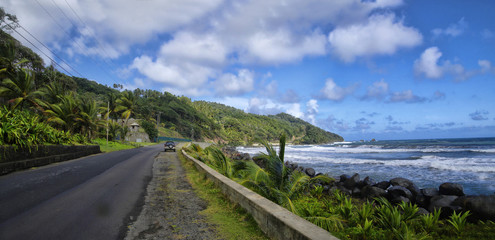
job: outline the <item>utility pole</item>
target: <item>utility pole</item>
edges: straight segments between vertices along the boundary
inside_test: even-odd
[[[107,148],[108,146],[109,130],[109,101],[106,103],[108,103],[107,106],[107,117],[106,121],[107,119],[106,128],[107,133],[106,137],[107,143]]]

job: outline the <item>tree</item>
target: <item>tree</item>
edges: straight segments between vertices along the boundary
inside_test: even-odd
[[[1,83],[0,90],[0,96],[8,99],[8,103],[11,104],[11,108],[15,110],[18,106],[21,109],[28,105],[39,107],[39,97],[42,92],[35,89],[35,77],[34,73],[30,70],[26,69],[22,69],[16,73],[14,77],[4,78]]]
[[[0,7],[0,29],[3,30],[10,31],[18,27],[19,26],[17,17],[16,16],[12,14],[6,13],[3,7]]]
[[[98,118],[98,108],[95,100],[85,100],[79,100],[78,105],[80,110],[75,118],[75,120],[81,128],[81,132],[86,135],[91,140],[97,130],[97,128],[103,126],[103,122]]]
[[[117,106],[114,111],[121,112],[122,119],[126,119],[125,120],[126,125],[130,116],[135,112],[136,104],[136,98],[134,94],[130,91],[124,91],[121,96],[116,102]]]
[[[79,109],[78,107],[78,103],[75,98],[73,93],[70,94],[59,96],[59,102],[54,104],[47,104],[48,109],[44,111],[48,117],[47,121],[62,129],[66,131],[75,132],[76,126],[76,119],[78,116]]]
[[[158,136],[158,130],[157,130],[155,125],[149,121],[145,120],[141,121],[141,126],[145,131],[148,134],[150,141],[154,142],[155,140]]]

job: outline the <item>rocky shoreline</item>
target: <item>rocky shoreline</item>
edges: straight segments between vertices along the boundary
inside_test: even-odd
[[[441,218],[447,218],[454,212],[461,212],[469,210],[471,214],[467,219],[472,222],[491,220],[495,222],[495,195],[465,195],[463,189],[462,185],[448,182],[442,184],[437,188],[427,188],[421,189],[412,181],[408,179],[399,177],[394,178],[387,181],[376,182],[368,176],[362,178],[357,172],[351,176],[345,174],[340,176],[332,183],[322,185],[325,194],[331,194],[337,190],[355,198],[366,199],[373,199],[379,197],[384,197],[394,204],[403,202],[416,204],[419,208],[419,213],[423,214],[427,214],[437,209],[441,209]],[[294,171],[300,171],[312,178],[324,173],[316,173],[313,168],[306,168],[294,162],[286,161],[285,165]],[[224,147],[222,150],[228,157],[234,160],[246,160],[251,159],[250,155],[246,153],[241,153],[230,147]],[[264,167],[263,161],[258,161],[256,157],[252,158],[260,167]],[[336,178],[327,173],[329,177]]]

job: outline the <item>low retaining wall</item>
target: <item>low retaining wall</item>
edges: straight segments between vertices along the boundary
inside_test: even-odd
[[[274,203],[228,178],[209,167],[200,161],[193,158],[183,151],[182,152],[185,156],[192,161],[198,170],[205,173],[208,178],[213,181],[230,200],[238,204],[251,214],[260,227],[269,237],[282,240],[291,239],[296,239],[301,240],[305,239],[322,240],[334,240],[338,239],[325,230],[296,215],[284,208]]]
[[[52,163],[65,161],[101,152],[99,145],[83,146],[50,145],[34,147],[30,151],[27,149],[20,149],[16,150],[14,147],[8,146],[0,146],[0,176],[14,171],[50,164]]]

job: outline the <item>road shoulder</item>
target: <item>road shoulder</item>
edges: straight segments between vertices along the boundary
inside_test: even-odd
[[[125,240],[150,239],[216,239],[216,234],[214,229],[199,212],[207,208],[207,203],[196,195],[191,186],[187,181],[185,176],[185,172],[175,152],[162,152],[154,159],[153,170],[153,177],[148,186],[144,205],[140,214],[135,222],[130,226]]]

